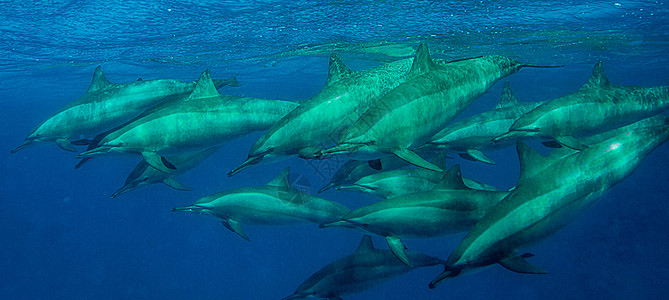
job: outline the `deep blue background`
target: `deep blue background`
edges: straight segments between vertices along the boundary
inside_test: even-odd
[[[249,169],[229,179],[225,174],[246,158],[247,151],[260,133],[232,142],[200,166],[179,179],[196,190],[184,193],[159,185],[137,190],[111,200],[108,196],[121,186],[138,158],[121,156],[100,158],[74,171],[75,157],[51,144],[8,154],[36,124],[86,91],[94,68],[100,63],[111,82],[164,78],[192,81],[207,67],[218,79],[236,74],[243,87],[220,89],[224,94],[283,99],[305,99],[317,93],[325,81],[329,53],[336,50],[349,66],[358,71],[412,52],[419,41],[429,42],[434,56],[449,59],[499,53],[530,63],[565,64],[561,69],[525,69],[507,78],[520,101],[549,100],[575,91],[588,80],[594,62],[601,59],[611,82],[622,85],[668,85],[668,6],[660,2],[596,2],[586,5],[568,1],[542,3],[518,1],[495,3],[356,1],[328,4],[308,1],[282,2],[213,3],[118,1],[40,1],[36,2],[3,2],[0,10],[0,171],[0,298],[127,298],[276,299],[289,295],[307,277],[327,263],[353,252],[362,235],[341,229],[319,229],[315,226],[273,227],[245,227],[250,243],[227,231],[215,219],[169,212],[172,207],[186,205],[205,195],[232,188],[264,184],[289,165],[293,173],[305,175],[316,190],[326,183],[334,172],[320,162],[313,165],[299,159]],[[444,283],[435,290],[427,290],[427,283],[442,271],[439,267],[420,269],[382,286],[346,299],[521,298],[664,298],[669,280],[667,187],[669,146],[665,145],[653,152],[633,175],[613,189],[578,220],[544,242],[528,250],[537,255],[531,261],[551,272],[542,276],[514,274],[498,266]],[[499,164],[491,166],[456,159],[451,163],[461,163],[464,175],[504,189],[515,185],[519,165],[513,148],[489,154]],[[430,240],[405,240],[408,248],[445,258],[461,239],[461,235]],[[360,194],[329,191],[321,196],[356,208],[376,200]],[[489,110],[498,101],[502,84],[498,83],[463,115]],[[382,238],[373,238],[377,247],[387,248]]]

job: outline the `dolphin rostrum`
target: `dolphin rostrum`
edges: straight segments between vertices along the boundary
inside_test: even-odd
[[[405,247],[400,238],[421,239],[432,238],[466,231],[485,215],[487,211],[506,196],[508,192],[485,191],[471,189],[463,183],[459,165],[455,165],[445,174],[440,187],[433,191],[408,194],[385,200],[357,209],[346,215],[339,221],[321,225],[322,228],[326,227],[339,226],[358,229],[385,237],[390,249],[397,258],[408,266],[413,265],[406,254]]]
[[[34,128],[27,136],[23,144],[10,151],[14,153],[33,144],[34,142],[53,141],[61,148],[68,151],[77,152],[70,140],[78,140],[91,137],[120,125],[132,119],[145,110],[169,98],[189,95],[194,89],[197,82],[184,82],[170,79],[148,80],[142,80],[126,83],[111,83],[103,73],[99,65],[95,70],[91,84],[84,95],[65,106]],[[234,86],[241,86],[233,76],[232,78],[223,80],[213,80],[217,89],[227,85]]]
[[[141,154],[147,163],[161,172],[167,173],[176,167],[162,156],[169,155],[176,155],[205,149],[221,145],[233,139],[255,131],[265,130],[286,114],[298,106],[296,102],[240,97],[225,96],[218,93],[207,70],[200,77],[194,90],[188,97],[175,99],[154,108],[117,130],[113,131],[101,139],[97,147],[79,154],[79,158],[115,152]]]
[[[369,160],[393,154],[417,166],[441,172],[440,168],[419,156],[412,150],[428,142],[430,138],[454,119],[466,108],[499,80],[516,72],[524,67],[539,67],[522,63],[500,56],[489,56],[460,60],[440,65],[432,61],[426,45],[422,43],[418,50],[407,80],[377,101],[361,116],[359,120],[343,133],[336,146],[322,151],[318,155],[328,155],[340,153],[349,153],[353,159]]]
[[[351,211],[341,204],[323,199],[298,190],[290,186],[288,175],[290,168],[286,168],[273,180],[266,185],[253,187],[243,187],[221,192],[199,199],[192,205],[173,209],[173,211],[185,211],[212,215],[221,219],[224,226],[246,240],[250,240],[243,230],[241,224],[276,225],[286,225],[308,223],[325,223],[340,219],[344,215]]]
[[[512,271],[521,273],[538,274],[547,273],[542,268],[531,265],[524,259],[533,256],[529,253],[518,255],[522,248],[546,238],[568,224],[590,207],[607,191],[630,175],[640,164],[646,156],[669,139],[669,118],[663,116],[650,120],[644,120],[602,135],[610,137],[579,151],[565,147],[554,150],[544,157],[519,140],[517,147],[521,168],[521,173],[516,188],[504,199],[489,211],[471,230],[449,257],[444,271],[429,284],[432,289],[440,282],[447,278],[458,276],[463,271],[498,263]],[[646,125],[658,122],[662,125]]]
[[[295,293],[281,300],[291,300],[309,298],[323,298],[333,300],[342,300],[341,296],[362,292],[391,279],[419,267],[427,267],[444,264],[443,260],[417,252],[408,251],[407,255],[414,263],[414,267],[409,267],[399,262],[390,251],[377,249],[373,245],[370,235],[364,235],[356,251],[352,254],[339,259],[325,266],[313,274],[296,289]]]
[[[579,138],[627,125],[659,113],[669,108],[669,86],[649,87],[631,87],[614,85],[606,78],[601,61],[594,66],[591,78],[579,91],[547,102],[527,113],[521,117],[513,124],[508,132],[494,139],[495,142],[510,138],[528,136],[537,136],[555,139],[559,144],[578,150],[588,146],[582,143]]]

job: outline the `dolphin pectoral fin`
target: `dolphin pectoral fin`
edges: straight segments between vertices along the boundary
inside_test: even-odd
[[[526,261],[525,258],[533,256],[530,254],[523,254],[525,255],[508,257],[500,260],[499,264],[511,271],[519,273],[530,274],[547,274],[548,272],[541,268],[533,265]]]
[[[541,144],[547,147],[552,148],[560,148],[563,146],[560,143],[554,140],[547,140],[549,141],[545,141],[541,142]]]
[[[493,165],[496,164],[493,160],[486,156],[482,151],[473,149],[469,149],[465,153],[461,153],[459,154],[462,158],[473,161],[478,161],[489,164]]]
[[[398,237],[388,236],[386,236],[386,240],[391,251],[401,262],[410,267],[413,268],[412,264],[410,263],[405,250],[405,246]]]
[[[429,287],[430,289],[434,289],[437,285],[447,278],[450,278],[458,276],[461,272],[463,270],[459,269],[450,269],[446,266],[443,272],[430,282]]]
[[[160,156],[155,152],[150,152],[146,151],[141,153],[144,160],[152,167],[161,172],[166,173],[170,173],[170,169],[169,166],[165,165],[166,160]],[[172,169],[175,169],[173,165],[172,164]]]
[[[250,242],[250,238],[245,234],[241,225],[238,221],[232,219],[228,219],[221,222],[226,228],[233,232],[237,234],[244,239]]]
[[[64,138],[61,138],[56,140],[57,145],[62,149],[68,151],[73,152],[77,152],[76,148],[70,143],[68,139]]]
[[[168,186],[174,189],[184,191],[192,191],[193,189],[181,183],[173,178],[168,178],[164,180],[163,179],[163,183]]]
[[[375,170],[382,170],[382,164],[380,159],[375,159],[377,160],[372,160],[368,161],[368,166]]]
[[[566,147],[576,150],[582,150],[588,147],[572,136],[562,136],[555,138],[556,142]]]
[[[394,152],[395,155],[404,160],[419,167],[438,172],[443,172],[443,170],[437,166],[427,161],[414,152],[408,149],[399,150]]]

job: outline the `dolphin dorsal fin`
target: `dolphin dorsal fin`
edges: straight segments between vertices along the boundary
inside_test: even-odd
[[[328,76],[326,82],[326,86],[328,86],[350,76],[353,72],[349,67],[345,65],[337,55],[334,52],[330,57]]]
[[[111,86],[112,84],[106,77],[103,72],[101,68],[101,66],[97,66],[94,72],[92,80],[87,92],[92,92],[106,88]]]
[[[525,179],[532,176],[537,173],[538,166],[544,165],[546,158],[530,147],[522,141],[517,141],[517,151],[520,163],[520,174],[518,184]]]
[[[290,188],[289,175],[290,168],[286,166],[286,168],[282,170],[283,171],[266,185],[273,186],[282,187],[286,188]]]
[[[207,68],[200,76],[193,91],[186,100],[187,101],[194,99],[203,98],[216,97],[220,95],[217,90],[213,81],[210,74],[210,72]]]
[[[428,47],[426,43],[421,43],[416,52],[414,60],[411,69],[408,74],[408,79],[414,78],[437,68],[437,66],[431,59]]]
[[[446,171],[443,176],[439,183],[436,185],[435,190],[466,190],[471,189],[465,185],[462,178],[461,169],[459,164],[456,164]]]
[[[598,88],[607,87],[611,85],[611,84],[607,77],[605,73],[602,65],[602,61],[599,61],[593,68],[592,75],[587,83],[583,87],[582,89],[591,88]]]
[[[494,108],[494,109],[498,109],[502,108],[509,107],[516,105],[518,101],[517,100],[513,93],[513,92],[510,87],[510,82],[506,81],[503,88],[502,95],[499,102],[498,103]]]
[[[364,235],[361,240],[355,252],[356,253],[360,253],[374,250],[375,249],[373,245],[371,236],[369,235]]]

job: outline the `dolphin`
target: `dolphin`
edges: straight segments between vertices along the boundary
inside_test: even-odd
[[[440,183],[446,174],[425,169],[397,169],[368,175],[350,184],[342,184],[335,189],[339,190],[354,191],[372,194],[379,197],[386,199],[392,198],[403,195],[434,190],[436,188],[440,188]],[[462,178],[464,184],[470,188],[483,190],[496,191],[497,189],[491,186],[466,178]]]
[[[286,225],[308,223],[315,223],[320,224],[340,219],[344,215],[351,211],[341,204],[323,199],[298,190],[290,186],[288,174],[290,168],[285,168],[278,176],[266,185],[253,187],[243,187],[221,192],[201,198],[190,206],[175,208],[171,211],[184,211],[212,215],[221,219],[224,226],[250,242],[249,238],[242,229],[241,223],[264,225]]]
[[[37,126],[29,133],[22,144],[11,151],[12,154],[37,142],[56,142],[59,147],[68,151],[77,152],[70,140],[79,140],[83,137],[91,137],[120,125],[130,120],[145,110],[169,98],[189,95],[194,89],[197,82],[184,82],[170,79],[142,80],[126,83],[111,83],[102,72],[101,66],[97,66],[94,72],[92,81],[87,91],[80,97],[59,110]],[[232,78],[214,81],[216,89],[226,86],[240,86],[236,78]]]
[[[163,155],[177,155],[193,151],[197,151],[221,145],[233,139],[255,131],[266,130],[286,114],[298,106],[296,102],[240,97],[225,96],[218,93],[207,69],[200,77],[194,90],[188,97],[176,99],[153,108],[140,117],[117,130],[110,133],[100,140],[97,147],[81,153],[80,158],[114,152],[140,154],[148,164],[160,171],[166,173],[175,168]]]
[[[313,159],[316,152],[335,142],[343,130],[351,125],[375,102],[382,96],[404,81],[411,67],[413,58],[403,59],[378,66],[369,70],[352,72],[334,53],[330,58],[328,78],[324,88],[317,94],[303,103],[299,107],[288,114],[273,126],[255,142],[250,151],[247,160],[227,175],[231,176],[253,165],[273,160],[284,159],[294,155],[307,159]]]
[[[562,145],[577,150],[586,147],[578,138],[602,132],[630,124],[644,118],[660,113],[669,107],[669,86],[649,87],[631,87],[614,85],[606,78],[601,61],[594,66],[591,78],[579,91],[547,102],[520,117],[511,127],[508,132],[495,138],[495,142],[511,138],[529,136],[536,136],[552,138]]]
[[[474,190],[466,186],[462,179],[459,164],[450,169],[444,176],[441,188],[437,190],[404,195],[374,203],[356,210],[346,215],[339,221],[323,224],[319,227],[343,226],[357,229],[385,237],[391,251],[406,265],[411,266],[412,262],[407,256],[401,238],[422,239],[431,238],[466,231],[485,215],[487,211],[506,196],[508,192]]]
[[[317,155],[329,155],[347,152],[354,159],[368,160],[394,154],[412,164],[435,171],[442,172],[440,168],[419,156],[411,150],[428,142],[430,138],[454,119],[497,81],[516,72],[524,67],[541,67],[522,63],[500,56],[488,56],[461,60],[441,65],[434,63],[431,58],[426,44],[421,44],[418,50],[407,80],[374,103],[354,124],[344,131],[336,146],[322,151]]]
[[[496,164],[493,160],[486,156],[483,151],[490,150],[496,150],[510,145],[515,141],[510,139],[506,142],[495,143],[491,143],[491,140],[507,132],[514,122],[523,115],[542,104],[542,102],[518,102],[511,89],[508,80],[504,86],[502,96],[498,104],[491,110],[456,122],[446,127],[434,135],[424,148],[431,148],[459,151],[461,157],[470,160],[483,162],[489,164]]]
[[[220,149],[221,145],[209,149],[182,154],[174,157],[168,157],[167,160],[174,164],[176,168],[168,173],[164,173],[153,168],[143,160],[136,166],[128,176],[123,186],[111,195],[112,199],[126,192],[145,186],[157,183],[162,183],[176,190],[191,191],[191,188],[182,184],[174,178],[180,175],[198,165]]]
[[[333,300],[342,300],[341,296],[362,292],[402,274],[409,272],[413,269],[401,263],[387,250],[376,249],[373,245],[370,235],[364,235],[356,251],[352,254],[337,260],[325,266],[312,275],[296,289],[295,293],[281,300],[291,300],[309,298],[323,298]],[[414,263],[414,268],[434,266],[440,264],[444,264],[443,260],[417,252],[408,251],[407,255]]]
[[[540,274],[547,273],[542,268],[532,265],[524,259],[532,254],[517,254],[520,249],[544,239],[568,224],[590,207],[607,191],[633,173],[646,156],[669,139],[669,120],[665,116],[663,125],[647,126],[636,124],[617,129],[608,138],[579,151],[565,147],[552,151],[545,158],[521,141],[517,142],[517,149],[520,160],[521,172],[516,188],[504,199],[494,207],[476,224],[448,258],[445,271],[429,284],[433,288],[440,282],[447,278],[458,276],[461,272],[498,263],[512,271],[521,273]]]

